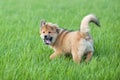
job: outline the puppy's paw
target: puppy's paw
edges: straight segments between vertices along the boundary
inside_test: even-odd
[[[50,57],[50,59],[54,59],[55,58],[55,54],[51,54]]]

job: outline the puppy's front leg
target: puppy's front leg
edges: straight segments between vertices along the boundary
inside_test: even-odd
[[[53,59],[58,56],[61,56],[61,52],[57,51],[58,52],[54,52],[54,53],[50,55],[50,59]]]

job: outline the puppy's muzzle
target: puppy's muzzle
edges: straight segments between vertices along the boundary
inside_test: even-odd
[[[50,45],[52,42],[52,37],[46,35],[45,34],[44,39],[45,44]]]

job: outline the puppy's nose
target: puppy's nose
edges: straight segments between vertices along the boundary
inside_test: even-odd
[[[44,38],[47,38],[47,35],[45,35]]]

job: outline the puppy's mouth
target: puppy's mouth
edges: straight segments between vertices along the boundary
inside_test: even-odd
[[[50,45],[52,43],[52,39],[54,38],[51,37],[49,38],[45,38],[44,41],[46,45]]]

